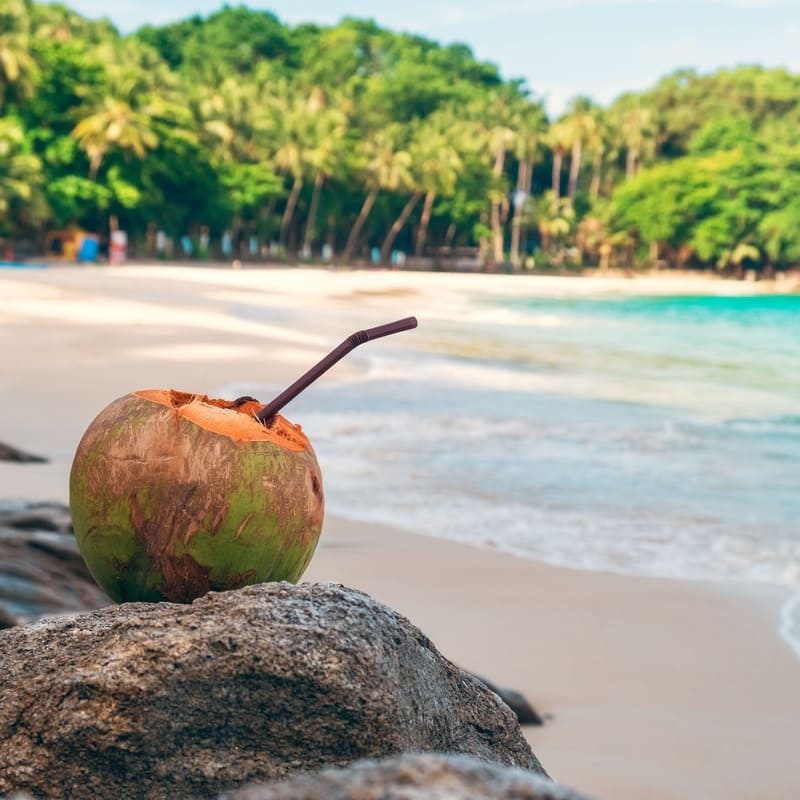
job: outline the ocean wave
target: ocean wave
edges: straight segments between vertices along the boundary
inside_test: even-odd
[[[746,299],[715,315],[703,301],[605,305],[597,314],[597,300],[503,305],[504,299],[476,300],[448,302],[424,327],[413,352],[390,345],[358,355],[365,369],[345,381],[327,380],[295,400],[289,412],[308,432],[324,470],[328,510],[350,518],[387,524],[562,566],[670,578],[773,585],[800,596],[800,495],[795,488],[800,467],[800,416],[796,415],[800,350],[790,330],[750,324]],[[784,609],[781,632],[800,655],[800,599]],[[227,388],[221,396],[273,396],[282,386],[240,386]],[[759,303],[758,314],[771,314],[772,304]]]
[[[760,418],[742,418],[725,420],[723,424],[727,430],[740,433],[773,436],[800,436],[800,416],[783,415],[783,416]]]

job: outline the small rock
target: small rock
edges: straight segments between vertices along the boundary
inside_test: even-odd
[[[44,502],[30,503],[25,502],[17,503],[0,503],[0,526],[9,527],[19,530],[41,530],[65,533],[72,533],[73,529],[69,508],[65,505],[58,503],[48,503]]]
[[[48,463],[47,458],[32,454],[20,450],[12,446],[0,442],[0,461],[8,461],[24,463]]]
[[[486,763],[468,756],[433,754],[411,754],[384,760],[362,760],[340,769],[328,769],[295,777],[276,783],[248,786],[223,796],[218,800],[588,800],[584,796],[554,783],[547,778],[521,769]]]
[[[544,725],[544,720],[530,704],[522,693],[514,689],[498,687],[494,684],[481,676],[474,676],[479,680],[484,683],[487,687],[498,695],[515,713],[521,725],[531,725],[540,726]]]
[[[203,597],[191,605],[130,603],[79,615],[56,617],[3,631],[0,643],[0,793],[23,789],[43,798],[79,797],[206,798],[251,782],[271,780],[296,772],[416,751],[460,753],[545,774],[522,734],[514,714],[486,687],[442,657],[430,641],[404,618],[363,593],[337,585],[269,583]]]

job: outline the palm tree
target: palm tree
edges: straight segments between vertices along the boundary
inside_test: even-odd
[[[576,193],[581,165],[583,146],[587,139],[591,137],[595,124],[595,120],[592,114],[592,103],[588,98],[579,97],[571,102],[566,116],[563,121],[569,131],[568,137],[571,141],[571,153],[568,189],[568,197],[573,201]]]
[[[571,146],[572,142],[572,129],[561,121],[551,125],[546,138],[553,154],[552,171],[552,181],[551,190],[553,202],[557,203],[561,196],[561,175],[564,155]]]
[[[289,137],[278,149],[275,155],[275,162],[278,167],[288,173],[293,180],[292,187],[285,205],[280,227],[279,242],[281,246],[286,246],[290,224],[293,218],[295,209],[303,186],[305,165],[301,143],[297,139]]]
[[[540,147],[546,128],[546,117],[540,105],[528,104],[524,110],[519,121],[518,131],[514,146],[514,153],[518,162],[517,180],[512,221],[510,256],[511,263],[515,267],[520,266],[520,245],[525,223],[531,190],[533,162]]]
[[[168,116],[169,108],[169,93],[174,85],[174,79],[170,79],[167,67],[152,49],[132,38],[122,43],[108,44],[98,48],[98,54],[110,63],[107,85],[104,92],[88,97],[79,111],[81,118],[71,133],[89,158],[89,179],[95,181],[105,156],[115,150],[131,154],[140,159],[160,144],[155,122]]]
[[[206,146],[219,160],[249,163],[257,163],[264,155],[258,140],[260,118],[256,109],[262,109],[262,99],[259,95],[259,87],[253,82],[243,82],[235,78],[228,78],[216,87],[200,86],[195,89],[190,100],[195,117],[198,121],[201,138]]]
[[[288,175],[292,181],[291,189],[285,204],[280,227],[279,242],[282,247],[286,245],[290,226],[305,178],[306,168],[304,149],[307,138],[306,133],[307,99],[294,87],[285,82],[276,85],[274,93],[268,96],[263,119],[267,121],[262,130],[274,146],[273,159],[278,171]]]
[[[489,126],[485,128],[483,139],[486,151],[492,162],[492,171],[493,185],[490,191],[490,224],[492,239],[492,257],[495,264],[503,262],[504,253],[503,214],[508,208],[508,188],[505,177],[505,162],[508,151],[514,145],[517,133],[518,111],[520,100],[519,95],[510,95],[493,92],[485,106],[484,118],[490,121]]]
[[[626,152],[626,178],[630,179],[637,173],[643,157],[650,154],[654,146],[655,140],[655,132],[654,116],[652,111],[639,96],[628,94],[620,98],[615,104],[612,110],[616,118],[617,124]]]
[[[387,266],[390,262],[392,247],[397,236],[405,225],[413,210],[422,196],[423,192],[415,182],[409,170],[410,186],[414,187],[412,193],[403,208],[399,216],[394,220],[387,233],[381,246],[380,255],[381,263]]]
[[[426,238],[434,201],[437,195],[451,196],[455,190],[456,179],[462,164],[460,156],[451,142],[452,132],[452,119],[447,115],[431,115],[415,129],[409,148],[411,159],[411,169],[408,176],[404,176],[408,182],[405,188],[412,192],[401,213],[391,226],[381,249],[381,259],[384,264],[388,263],[395,238],[406,224],[412,212],[424,194],[425,199],[414,253],[420,254]]]
[[[409,152],[399,147],[400,135],[400,127],[392,125],[373,132],[365,142],[363,154],[357,167],[367,188],[367,194],[346,242],[342,255],[344,261],[351,260],[365,223],[373,206],[378,194],[381,190],[396,191],[400,185],[407,182],[412,160]]]
[[[546,192],[541,201],[537,205],[536,214],[539,230],[542,251],[548,258],[552,258],[560,267],[563,262],[564,258],[564,249],[561,245],[572,230],[575,217],[575,212],[569,200],[565,198],[555,198],[551,192]]]
[[[229,77],[216,87],[197,87],[192,94],[191,103],[201,140],[212,156],[213,162],[223,178],[222,183],[228,187],[229,198],[235,210],[231,221],[232,239],[238,243],[243,223],[242,214],[247,206],[251,215],[258,215],[260,202],[267,198],[267,218],[281,194],[284,180],[278,177],[274,169],[275,117],[270,104],[263,99],[263,75],[256,74],[251,82]],[[253,188],[258,196],[254,200]]]
[[[31,31],[30,26],[31,0],[4,0],[0,6],[0,108],[2,108],[7,95],[12,91],[21,98],[27,97],[32,93],[37,71],[36,64],[30,50]]]
[[[139,158],[143,158],[149,150],[156,147],[159,140],[152,128],[152,120],[148,109],[134,109],[129,101],[105,96],[92,113],[82,119],[73,129],[72,134],[89,158],[89,179],[95,181],[103,159],[111,150],[117,148],[124,151],[129,151]]]
[[[328,105],[324,95],[319,89],[317,95],[320,105],[313,113],[305,155],[306,164],[314,176],[312,195],[303,238],[303,250],[306,254],[311,252],[320,200],[321,191],[325,181],[331,177],[343,161],[348,121],[347,116],[343,109],[344,104]]]
[[[420,221],[415,243],[415,255],[420,258],[424,251],[434,204],[437,197],[450,197],[454,194],[458,177],[463,168],[463,161],[459,151],[466,136],[467,127],[459,124],[455,117],[449,113],[429,116],[418,132],[412,151],[412,159],[419,176],[419,183],[425,195]]]
[[[589,197],[594,202],[599,198],[602,178],[604,161],[611,150],[610,131],[605,110],[596,106],[591,109],[593,124],[586,143],[592,157],[591,168],[591,176],[589,190]]]
[[[294,87],[283,81],[268,86],[264,112],[261,119],[260,130],[265,158],[271,158],[279,170],[291,178],[292,184],[282,216],[279,239],[282,246],[287,244],[289,230],[296,211],[301,192],[308,178],[313,175],[313,185],[311,203],[303,237],[303,250],[310,249],[313,237],[322,186],[325,180],[332,175],[341,162],[348,118],[341,108],[330,106],[323,90],[316,85],[308,89]],[[267,151],[271,145],[274,149],[270,155]]]
[[[490,221],[492,233],[493,253],[493,260],[495,264],[502,263],[504,254],[503,225],[501,213],[505,205],[507,209],[507,189],[503,181],[506,153],[515,141],[516,133],[514,129],[508,126],[500,124],[490,130],[488,136],[489,147],[494,156],[492,173],[494,178],[495,184],[491,192],[491,204]]]
[[[17,123],[6,119],[0,119],[0,234],[4,233],[3,229],[8,224],[9,232],[22,227],[33,227],[42,222],[49,213],[43,189],[44,179],[40,158],[25,151],[23,130]]]

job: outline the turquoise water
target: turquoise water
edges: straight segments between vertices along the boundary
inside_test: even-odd
[[[44,269],[48,266],[43,263],[19,262],[0,260],[0,268],[19,269]]]
[[[421,321],[419,338],[370,350],[367,370],[360,381],[317,387],[292,403],[291,415],[304,421],[322,463],[329,509],[344,515],[388,523],[563,565],[644,575],[767,584],[788,589],[781,633],[800,652],[800,620],[794,618],[792,600],[800,589],[800,296],[735,297],[475,298],[457,314]]]

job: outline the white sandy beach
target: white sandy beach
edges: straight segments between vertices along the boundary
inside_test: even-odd
[[[434,539],[399,529],[327,518],[320,548],[305,579],[342,582],[362,589],[410,617],[451,660],[500,684],[520,689],[540,712],[552,717],[544,728],[526,729],[534,751],[554,778],[604,800],[703,798],[707,800],[780,800],[800,797],[800,775],[793,764],[800,735],[800,661],[776,633],[777,591],[642,578],[558,568],[500,553]],[[369,271],[361,272],[289,269],[243,270],[159,266],[114,268],[56,267],[44,270],[0,270],[0,440],[51,458],[47,466],[0,464],[1,497],[67,500],[67,477],[74,448],[87,424],[109,401],[133,389],[163,386],[212,394],[217,387],[254,380],[286,385],[352,330],[414,313],[422,319],[457,314],[466,292],[530,292],[531,280],[542,295],[601,292],[643,292],[642,280],[548,278]],[[753,292],[752,285],[666,275],[646,280],[647,293]],[[341,381],[359,371],[356,355],[322,380]],[[302,314],[302,331],[281,322],[280,310]],[[234,316],[225,310],[239,302],[266,313]]]

